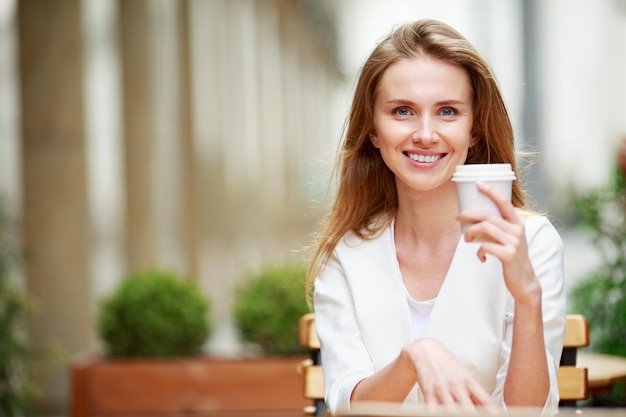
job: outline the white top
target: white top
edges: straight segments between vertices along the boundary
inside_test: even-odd
[[[357,383],[396,359],[402,347],[414,341],[414,331],[405,289],[398,269],[392,230],[386,228],[374,239],[364,241],[350,232],[340,241],[315,282],[314,299],[317,332],[320,340],[324,376],[325,398],[331,414],[349,411],[351,393]],[[503,389],[511,351],[514,301],[504,282],[500,261],[490,255],[484,264],[476,257],[479,243],[467,243],[460,239],[445,279],[423,330],[422,336],[436,338],[469,369],[497,404],[504,405]],[[526,234],[531,262],[542,287],[542,299],[544,334],[551,387],[546,403],[546,411],[557,411],[559,398],[556,375],[562,350],[566,317],[566,294],[564,286],[562,241],[552,224],[543,216],[530,216],[525,218]],[[415,403],[421,401],[417,383],[404,402]]]
[[[418,301],[412,298],[405,287],[410,312],[413,332],[413,338],[416,340],[422,337],[425,328],[436,300],[437,299],[433,299],[425,301]]]

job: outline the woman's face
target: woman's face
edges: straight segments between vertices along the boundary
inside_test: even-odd
[[[370,135],[373,145],[379,148],[383,160],[395,175],[399,193],[405,188],[415,190],[432,190],[449,183],[456,166],[465,162],[470,144],[473,115],[472,90],[468,74],[464,68],[427,56],[402,60],[390,66],[382,76],[374,106],[374,130]]]

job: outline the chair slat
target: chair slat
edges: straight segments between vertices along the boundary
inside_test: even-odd
[[[324,397],[323,372],[322,367],[318,365],[308,365],[303,367],[302,371],[304,382],[304,390],[303,394],[305,398],[312,399],[323,399]]]
[[[557,376],[561,401],[571,401],[584,400],[588,398],[588,382],[587,369],[571,366],[562,366],[559,367]]]
[[[564,348],[575,347],[575,348],[589,346],[589,334],[588,321],[583,315],[575,314],[568,314],[567,319],[566,330],[564,342]]]
[[[313,313],[308,313],[301,317],[299,324],[299,334],[300,344],[312,350],[320,348],[320,344],[315,327],[315,321]]]

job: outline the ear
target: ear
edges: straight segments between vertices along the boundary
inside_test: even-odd
[[[379,148],[380,146],[378,140],[378,139],[374,133],[370,133],[369,136],[369,138],[372,144],[375,148]]]

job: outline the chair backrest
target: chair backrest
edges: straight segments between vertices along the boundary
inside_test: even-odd
[[[320,349],[320,344],[318,336],[315,327],[315,322],[314,313],[309,313],[304,315],[300,318],[299,325],[299,341],[301,345],[306,347],[310,350]]]
[[[576,367],[576,357],[577,349],[589,345],[589,334],[588,321],[584,316],[577,314],[567,314],[566,331],[561,361],[557,374],[561,404],[565,406],[575,405],[577,400],[584,400],[588,398],[588,383],[587,368]],[[303,378],[303,391],[304,397],[312,400],[315,404],[307,412],[314,415],[325,415],[323,375],[321,363],[320,344],[315,328],[315,320],[313,312],[305,315],[300,319],[299,326],[300,343],[309,349],[311,359],[304,361],[300,367]]]
[[[579,367],[576,366],[576,358],[578,348],[589,346],[589,332],[588,321],[583,315],[575,314],[568,314],[567,319],[566,330],[562,355],[559,369],[557,375],[561,400],[561,405],[575,405],[576,401],[580,400],[584,400],[588,398],[588,381],[587,368]]]
[[[302,362],[299,367],[303,380],[303,393],[304,397],[313,401],[312,406],[305,409],[305,413],[310,415],[321,416],[326,415],[326,406],[324,402],[324,389],[322,368],[321,364],[320,343],[315,327],[314,313],[308,313],[301,317],[299,324],[299,336],[300,344],[308,348],[310,356],[310,358]]]

